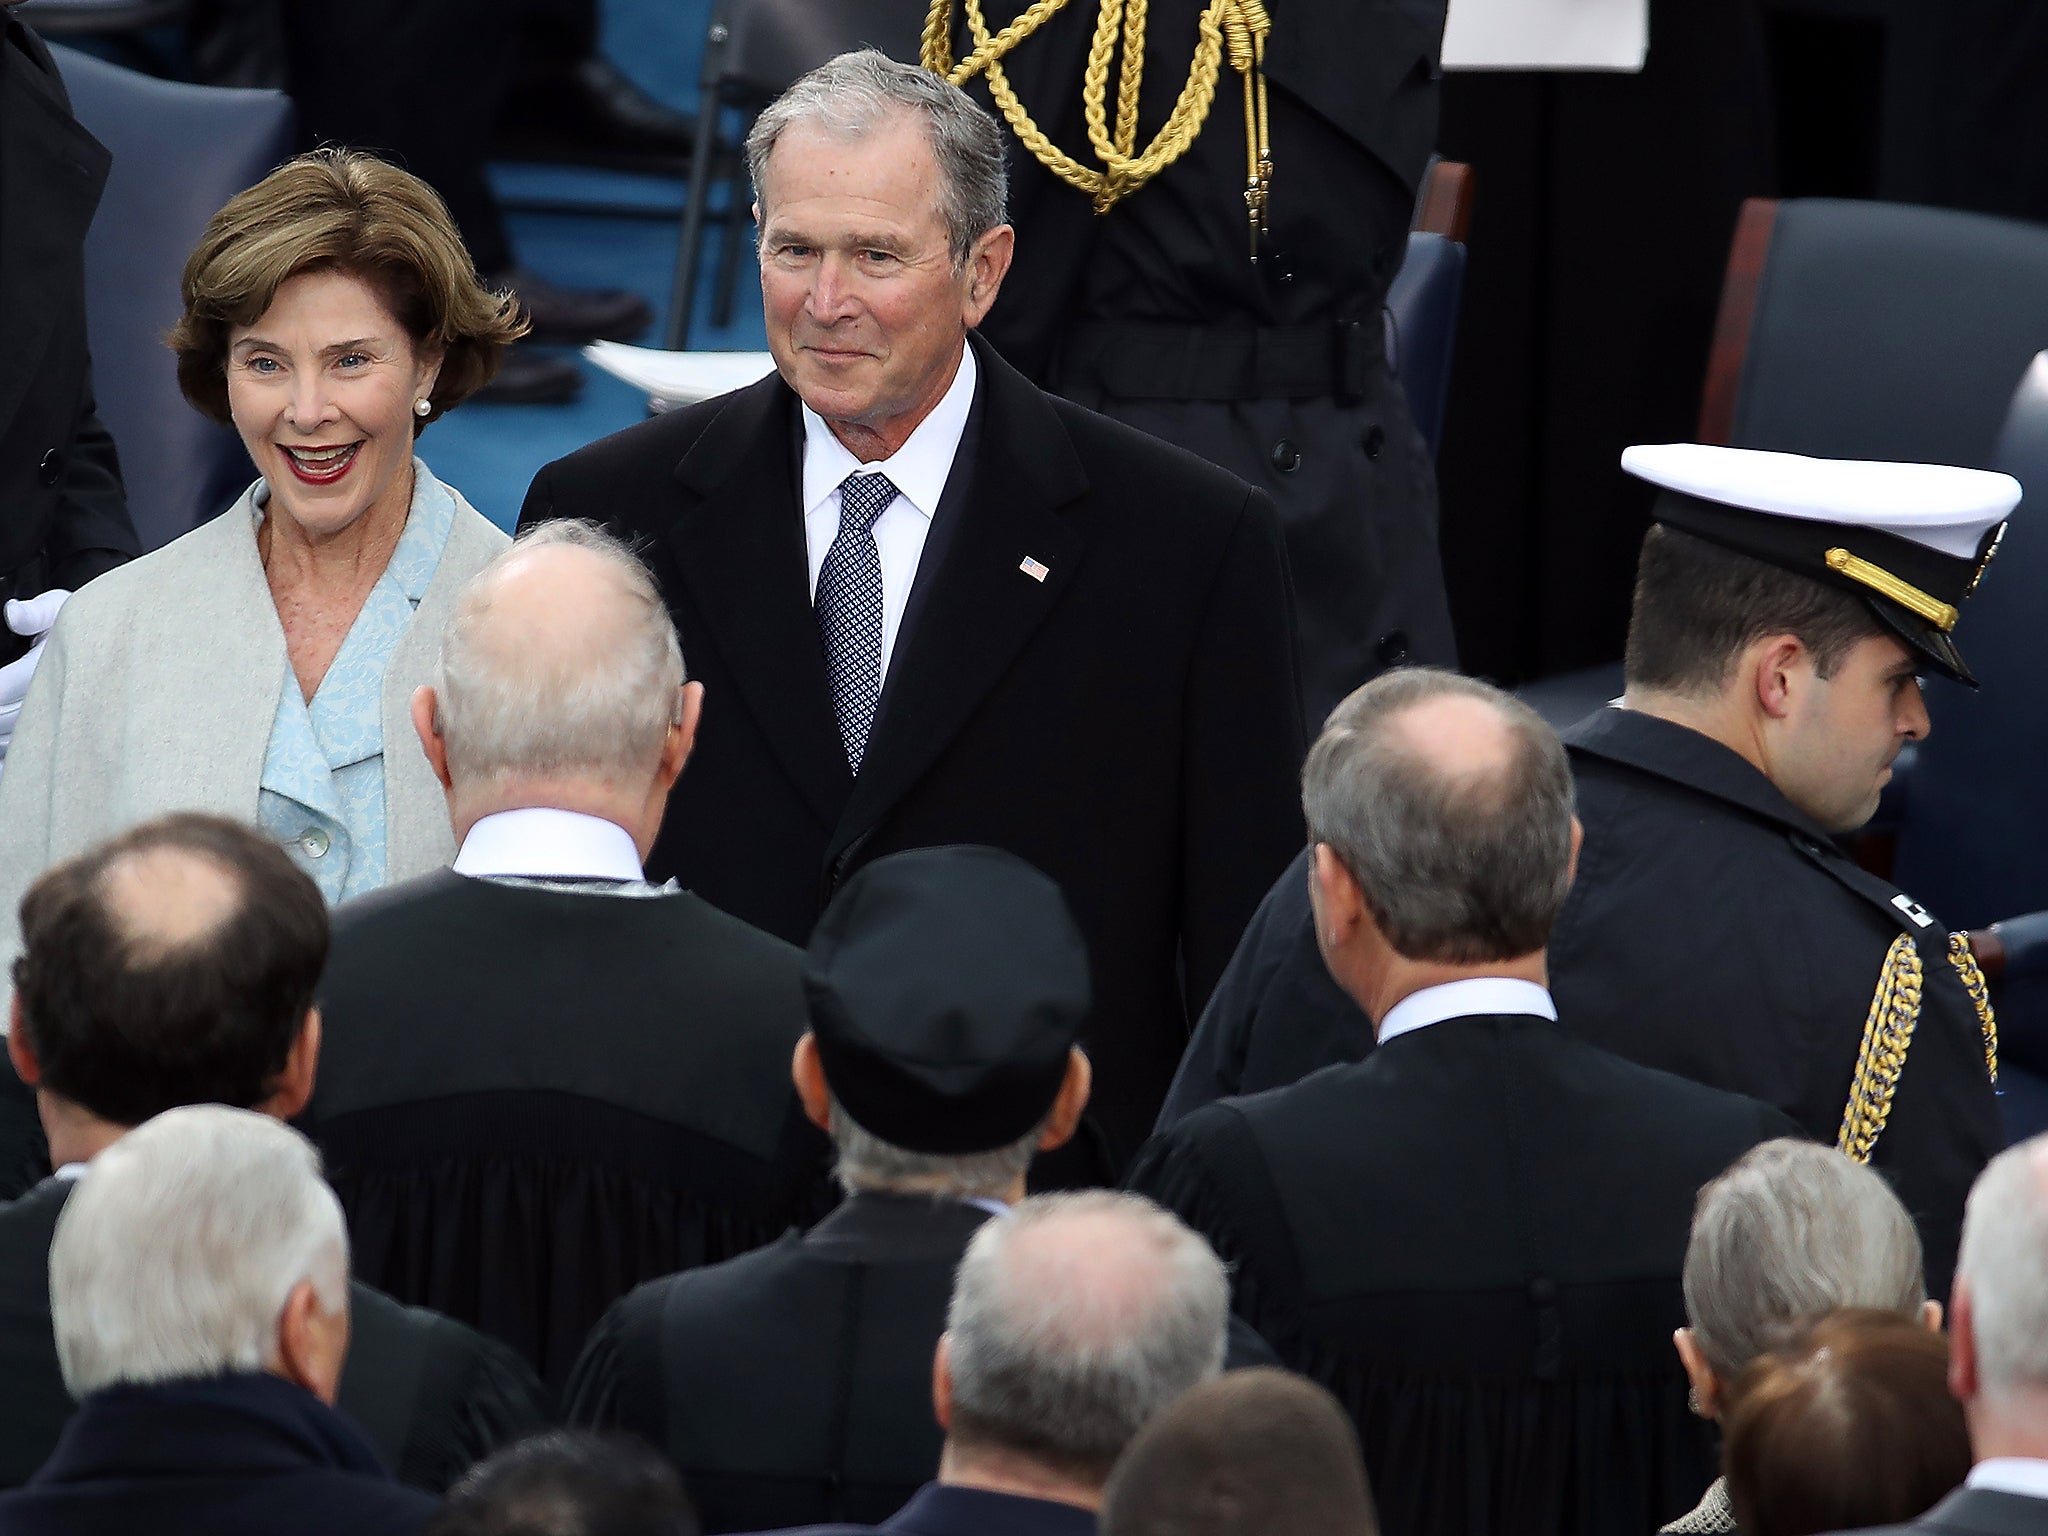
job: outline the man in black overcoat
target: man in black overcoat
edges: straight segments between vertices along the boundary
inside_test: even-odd
[[[741,919],[801,942],[834,888],[863,863],[902,848],[969,842],[1007,848],[1058,881],[1090,947],[1096,1008],[1086,1035],[1098,1085],[1074,1175],[1104,1177],[1143,1139],[1198,1011],[1266,884],[1300,844],[1293,781],[1301,744],[1284,556],[1268,498],[1192,456],[1039,391],[973,335],[1011,268],[998,128],[960,91],[872,52],[844,56],[804,79],[760,118],[750,139],[762,225],[760,265],[776,377],[614,435],[538,472],[520,518],[591,517],[642,543],[708,698],[697,750],[649,864]],[[866,126],[840,137],[822,111]]]
[[[1354,1419],[1387,1536],[1462,1536],[1512,1530],[1629,1536],[1689,1509],[1713,1475],[1712,1450],[1669,1339],[1685,1319],[1680,1279],[1697,1189],[1752,1145],[1796,1129],[1770,1106],[1635,1065],[1571,1037],[1548,990],[1544,945],[1569,888],[1579,835],[1564,748],[1535,712],[1485,684],[1442,672],[1404,668],[1367,684],[1335,711],[1304,769],[1316,941],[1335,980],[1375,1024],[1380,1045],[1363,1063],[1333,1067],[1292,1086],[1201,1107],[1142,1150],[1129,1179],[1204,1233],[1233,1269],[1236,1311],[1263,1334],[1286,1366],[1329,1385]]]
[[[813,1219],[827,1202],[825,1142],[805,1120],[788,1081],[788,1061],[805,1024],[798,950],[642,872],[668,794],[688,755],[702,691],[685,672],[668,614],[644,566],[611,537],[566,522],[534,530],[470,580],[445,630],[439,685],[421,689],[413,710],[422,746],[445,787],[459,848],[454,866],[345,905],[320,991],[327,1032],[318,1084],[301,1123],[321,1146],[350,1221],[356,1273],[408,1301],[436,1308],[513,1345],[558,1391],[603,1310],[641,1281],[739,1255]]]
[[[0,1468],[0,1489],[20,1485],[44,1463],[76,1408],[63,1383],[52,1329],[49,1254],[58,1219],[91,1160],[145,1119],[188,1103],[222,1103],[287,1118],[305,1103],[319,1052],[320,1026],[307,1010],[326,947],[326,916],[319,894],[275,846],[248,829],[208,818],[182,817],[148,825],[47,874],[25,899],[24,946],[7,1048],[16,1073],[34,1088],[57,1171],[19,1199],[0,1205]],[[337,1400],[401,1481],[439,1494],[480,1457],[548,1422],[541,1383],[512,1351],[458,1323],[356,1283],[350,1286],[351,1344]]]
[[[1241,75],[1225,57],[1207,118],[1183,155],[1099,215],[1089,194],[1062,181],[1012,135],[1012,192],[1019,261],[981,332],[1035,383],[1208,458],[1268,493],[1279,510],[1295,591],[1306,720],[1318,723],[1346,693],[1389,665],[1456,663],[1438,544],[1435,468],[1387,357],[1381,306],[1404,257],[1415,199],[1436,138],[1444,0],[1273,0],[1261,74],[1271,173],[1264,234],[1254,252],[1247,213],[1247,124]],[[999,66],[1034,122],[1061,149],[1093,169],[1081,92],[1098,7],[1069,3],[1006,55]],[[1186,83],[1203,0],[1155,0],[1148,6],[1136,145],[1152,144]],[[1022,0],[982,7],[992,33],[1026,9]],[[956,60],[975,48],[962,15],[951,32]],[[985,76],[976,75],[969,92],[996,111]],[[1107,75],[1113,119],[1121,60]]]
[[[1968,1184],[2003,1140],[1988,1068],[1995,1049],[1991,1015],[1967,952],[1919,903],[1855,863],[1834,840],[1869,819],[1896,752],[1929,728],[1914,671],[1931,669],[1968,682],[1949,630],[2019,489],[2008,477],[1925,466],[1861,465],[1687,445],[1632,449],[1623,463],[1664,490],[1638,572],[1622,708],[1603,708],[1566,734],[1587,838],[1575,886],[1550,945],[1554,984],[1567,1030],[1632,1060],[1763,1099],[1885,1173],[1917,1222],[1932,1293],[1946,1289]],[[1372,1048],[1368,1024],[1314,963],[1313,934],[1300,874],[1276,882],[1189,1048],[1162,1123],[1217,1095],[1274,1086]],[[1917,969],[1921,991],[1908,1024],[1898,966]],[[1914,608],[1868,583],[1901,573]],[[1881,1068],[1895,1045],[1899,1063],[1887,1092]]]

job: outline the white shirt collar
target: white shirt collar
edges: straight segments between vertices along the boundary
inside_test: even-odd
[[[1558,1013],[1546,988],[1525,980],[1501,977],[1479,977],[1441,984],[1411,994],[1393,1006],[1379,1023],[1377,1038],[1381,1046],[1398,1035],[1452,1018],[1482,1015],[1527,1014],[1555,1021]]]
[[[815,510],[850,475],[858,473],[886,473],[900,495],[928,520],[933,516],[948,479],[971,408],[977,373],[972,345],[963,345],[961,362],[946,393],[894,454],[881,462],[861,463],[833,434],[823,419],[807,405],[802,406],[804,445],[801,493],[805,515]]]
[[[1966,1477],[1966,1486],[2044,1500],[2048,1500],[2048,1460],[2019,1457],[1998,1457],[1977,1462]]]
[[[625,829],[605,819],[560,809],[535,807],[510,810],[484,817],[472,826],[452,864],[456,873],[479,878],[505,876],[642,881],[645,875],[634,842]]]
[[[74,1182],[83,1177],[90,1167],[87,1162],[79,1161],[66,1163],[54,1169],[52,1177],[56,1180],[64,1182]]]

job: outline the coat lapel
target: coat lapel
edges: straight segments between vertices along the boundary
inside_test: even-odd
[[[803,522],[797,494],[795,396],[776,375],[739,392],[696,441],[675,470],[686,504],[668,536],[684,582],[745,707],[805,798],[827,825],[838,821],[852,781],[836,728],[825,667],[809,596]],[[723,705],[708,698],[707,720]]]
[[[966,492],[914,629],[898,638],[903,654],[889,681],[889,693],[827,853],[828,867],[861,840],[945,750],[1067,588],[1084,554],[1087,539],[1062,511],[1086,493],[1089,482],[1055,410],[1039,391],[977,339],[975,356],[983,378],[978,444],[966,471]]]

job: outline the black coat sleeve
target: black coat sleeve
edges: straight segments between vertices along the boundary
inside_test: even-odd
[[[553,1421],[543,1385],[531,1367],[511,1347],[447,1318],[437,1318],[437,1336],[397,1471],[401,1482],[435,1493],[443,1492],[474,1464],[507,1444],[548,1427]]]

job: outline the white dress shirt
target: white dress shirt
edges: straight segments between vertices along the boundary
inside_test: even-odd
[[[1401,1034],[1453,1018],[1480,1015],[1522,1014],[1557,1020],[1555,1005],[1546,988],[1525,980],[1487,976],[1441,984],[1412,993],[1392,1007],[1380,1023],[1376,1039],[1382,1045]]]
[[[1999,1457],[1977,1462],[1966,1476],[1965,1486],[2012,1494],[2042,1500],[2048,1500],[2048,1460],[2020,1457]]]
[[[475,878],[535,878],[553,881],[582,880],[645,883],[644,871],[633,839],[621,826],[601,818],[560,809],[535,807],[515,809],[486,816],[472,826],[453,863],[455,873]]]
[[[977,371],[971,346],[963,348],[960,366],[944,396],[891,458],[863,464],[834,436],[825,421],[806,404],[802,409],[804,444],[801,488],[810,590],[814,601],[822,565],[840,527],[840,485],[852,474],[886,474],[899,494],[872,524],[883,577],[883,628],[880,664],[882,678],[886,681],[896,639],[931,523],[948,480],[972,404]]]

